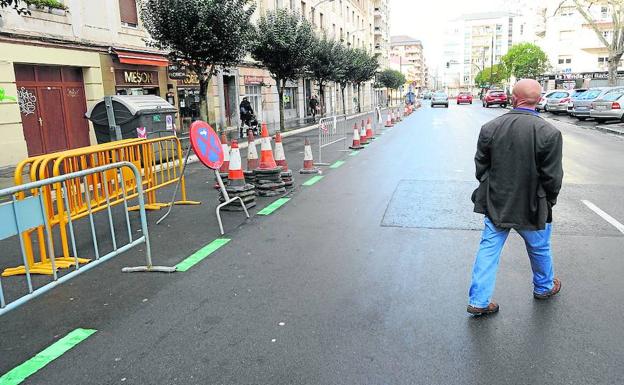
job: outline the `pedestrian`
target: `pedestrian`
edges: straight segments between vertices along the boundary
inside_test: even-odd
[[[317,111],[319,107],[319,102],[316,96],[314,95],[312,95],[309,100],[309,104],[311,115],[312,113],[313,121],[316,122],[316,118]]]
[[[515,84],[512,95],[513,110],[487,123],[481,128],[475,157],[476,177],[480,184],[472,195],[475,212],[485,215],[483,233],[473,269],[467,311],[475,315],[495,313],[500,307],[491,298],[493,293],[501,251],[511,229],[516,230],[524,240],[533,273],[533,295],[535,299],[547,299],[559,293],[562,281],[554,277],[553,260],[551,250],[552,210],[557,201],[563,178],[562,161],[562,135],[556,128],[539,116],[535,109],[541,95],[541,85],[534,80],[524,79]]]
[[[240,111],[241,126],[239,129],[239,137],[243,139],[244,129],[244,125],[251,129],[251,122],[254,117],[254,112],[250,102],[249,103],[248,97],[243,97],[243,100],[241,101],[239,109]]]

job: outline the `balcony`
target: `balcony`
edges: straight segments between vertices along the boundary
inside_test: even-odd
[[[383,32],[382,28],[378,27],[375,27],[374,30],[374,36],[382,36],[384,35]]]

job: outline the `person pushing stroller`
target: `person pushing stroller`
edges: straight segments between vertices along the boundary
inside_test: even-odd
[[[243,99],[240,104],[239,111],[240,109],[240,115],[241,125],[239,129],[239,137],[243,139],[245,131],[244,129],[246,125],[248,129],[253,129],[254,134],[258,135],[258,123],[253,110],[252,106],[247,97],[243,97]]]

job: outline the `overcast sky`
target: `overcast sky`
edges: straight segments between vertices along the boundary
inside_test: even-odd
[[[445,37],[443,31],[445,23],[463,13],[494,11],[493,4],[500,4],[499,2],[490,0],[390,0],[390,35],[406,35],[419,39],[423,42],[426,59],[428,66],[435,67],[441,59]]]

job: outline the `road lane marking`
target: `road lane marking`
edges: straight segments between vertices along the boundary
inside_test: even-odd
[[[74,330],[28,360],[0,377],[0,385],[16,385],[21,383],[26,379],[65,353],[96,332],[94,329],[83,329],[79,328]]]
[[[324,176],[320,176],[318,175],[308,179],[305,183],[304,181],[303,186],[310,186],[316,183],[321,180]]]
[[[335,169],[338,168],[344,164],[346,162],[343,160],[339,160],[337,161],[330,166],[331,169]]]
[[[283,205],[291,199],[289,198],[280,198],[274,202],[257,213],[259,215],[268,215],[272,213]]]
[[[622,233],[624,234],[624,225],[608,214],[591,202],[587,200],[581,200],[582,204],[583,203],[590,209],[600,216],[609,223]]]
[[[230,239],[224,238],[218,238],[213,241],[200,249],[179,263],[175,266],[177,271],[184,272],[188,270],[192,267],[229,242],[230,242]]]

